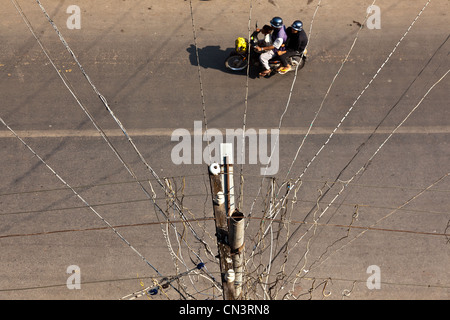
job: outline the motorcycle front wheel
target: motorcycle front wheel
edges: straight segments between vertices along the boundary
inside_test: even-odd
[[[225,64],[226,68],[227,68],[234,71],[239,71],[243,70],[247,67],[248,63],[248,60],[244,56],[236,54],[235,55],[231,54],[225,61]]]

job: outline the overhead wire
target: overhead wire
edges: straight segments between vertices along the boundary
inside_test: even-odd
[[[326,261],[335,253],[341,250],[349,245],[354,241],[363,235],[368,231],[369,231],[382,221],[386,219],[396,213],[400,209],[404,207],[423,194],[427,189],[431,188],[442,181],[449,176],[450,176],[450,172],[440,177],[426,188],[409,199],[397,208],[386,215],[379,219],[368,227],[362,228],[363,230],[352,239],[334,251],[330,253],[327,257],[318,264],[317,267],[321,265]],[[445,230],[442,236],[449,237]]]
[[[370,209],[389,210],[395,209],[402,212],[435,214],[440,215],[445,215],[449,212],[408,208],[400,208],[383,205],[385,206],[371,204],[357,203],[350,203],[342,202],[338,204],[332,203],[328,205],[348,206],[353,208],[357,207],[361,209],[364,208]],[[0,216],[27,214],[32,214],[50,212],[73,211],[73,210],[86,209],[86,206],[72,206],[68,207],[63,207],[40,209],[20,211],[4,212],[0,213]],[[126,205],[145,202],[149,199],[134,199],[132,200],[128,200],[111,202],[95,203],[90,203],[91,206],[95,208],[97,207]],[[251,217],[253,220],[258,219],[287,224],[291,223],[295,224],[295,220],[289,219],[284,220],[265,217]],[[316,204],[318,200],[313,200],[291,198],[287,199],[292,202],[311,203]],[[152,224],[170,224],[178,223],[178,220],[151,222],[143,222],[143,224],[147,223]],[[205,217],[189,219],[189,222],[208,221],[213,219],[213,217]],[[197,197],[204,196],[204,194],[194,194],[190,195],[184,195],[184,197]],[[167,198],[157,198],[154,200],[163,200]],[[431,190],[427,189],[424,191],[428,192]],[[422,189],[413,189],[416,190],[424,190]]]
[[[379,68],[372,77],[368,83],[360,93],[354,101],[343,117],[324,143],[322,145],[314,155],[305,167],[299,176],[293,182],[288,185],[287,191],[278,201],[275,207],[276,212],[279,212],[284,205],[285,201],[289,194],[295,187],[299,182],[310,166],[321,152],[327,145],[332,138],[335,133],[340,127],[345,120],[351,112],[359,100],[373,82],[378,75],[390,59],[408,33],[432,0],[428,0],[424,6],[416,16],[405,32],[389,54],[385,60]],[[296,231],[293,232],[296,233]]]
[[[74,59],[85,77],[104,105],[121,129],[139,156],[141,161],[143,162],[166,193],[166,195],[170,195],[154,171],[145,160],[128,134],[118,118],[113,113],[108,104],[106,99],[98,90],[92,82],[79,61],[65,40],[55,24],[52,20],[39,0],[35,0],[56,32],[65,47]],[[70,88],[67,81],[63,78],[50,57],[42,43],[36,35],[31,26],[31,25],[20,7],[15,0],[11,0],[16,9],[39,44],[41,48],[64,83],[85,113],[86,113],[93,124],[128,171],[141,187],[145,194],[151,199],[153,198],[139,182],[136,176],[129,166],[125,163],[117,151],[110,142],[106,135],[86,109],[77,98],[74,92]],[[176,202],[174,200],[173,204],[177,209],[181,217],[187,220]],[[155,201],[153,201],[156,211],[161,213],[164,217],[165,214]],[[212,254],[207,243],[205,242],[197,236],[198,240],[204,245],[207,250]],[[196,232],[190,224],[186,222],[194,236],[196,236]],[[150,182],[150,184],[154,197],[155,193]],[[202,259],[198,256],[199,260]]]
[[[380,189],[395,190],[421,190],[423,188],[403,185],[379,185],[356,183],[352,183],[351,187]],[[52,192],[66,191],[68,188],[60,187],[54,187],[56,188],[42,189],[33,189],[21,191],[16,191],[0,193],[0,197],[3,197],[15,195],[24,195],[28,194]],[[137,182],[134,180],[115,181],[104,183],[99,183],[87,184],[72,186],[75,189],[82,189],[102,187],[107,187],[125,184],[133,184]],[[302,179],[302,183],[316,183],[332,185],[341,184],[341,180],[330,181],[326,180]],[[164,177],[164,179],[171,179],[191,177],[207,177],[207,174],[200,173],[202,174],[197,174],[168,177]],[[426,192],[449,193],[450,189],[432,188]],[[260,177],[260,175],[244,174],[245,177]],[[151,181],[151,179],[141,179],[138,181],[142,183]],[[191,196],[204,195],[206,194],[184,194],[184,196]],[[157,197],[156,200],[161,200],[166,198]],[[277,180],[274,176],[273,178]]]
[[[124,242],[148,265],[158,274],[161,275],[157,268],[153,266],[150,262],[121,235],[105,218],[101,215],[77,192],[41,157],[19,136],[16,133],[10,126],[6,124],[2,117],[0,117],[0,121],[11,133],[15,135],[18,140],[44,165],[46,166],[49,171],[62,183],[69,189],[71,190],[73,194],[87,206],[98,218]]]
[[[355,104],[368,87],[376,77],[390,57],[396,49],[402,40],[406,35],[408,33],[412,26],[431,0],[429,0],[425,6],[410,26],[410,27],[397,44],[394,49],[383,64],[369,83],[364,89],[358,97],[354,103]],[[199,75],[201,91],[202,101],[202,105],[204,113],[204,116],[205,126],[207,125],[204,98],[203,91],[203,87],[201,78],[200,67],[198,52],[197,44],[195,43],[197,61],[199,69]],[[247,111],[248,87],[248,77],[247,80],[247,85],[245,103],[244,122],[243,127],[245,132],[246,115]],[[375,153],[371,158],[372,159],[384,145],[384,144],[395,132],[398,128],[398,127],[402,125],[404,121],[406,121],[407,117],[400,125],[396,127],[385,142],[381,145],[379,147]],[[193,16],[192,1],[190,1],[191,16],[194,35],[194,42],[196,42],[196,38],[194,20]],[[330,137],[328,138],[330,138],[339,127],[343,120],[347,117],[349,112],[347,112],[347,113],[332,133]],[[416,111],[415,110],[420,104],[426,96],[431,90],[434,86],[433,84],[433,87],[429,89],[429,90],[416,107],[412,112]],[[294,77],[293,85],[292,83],[290,94],[287,105],[288,106],[292,92],[295,81]],[[328,204],[327,208],[329,208],[329,206],[333,205],[334,202],[341,193],[341,192],[333,199],[332,203]],[[103,96],[98,92],[98,94],[103,103],[107,103]],[[328,95],[328,93],[335,80],[336,76],[340,73],[338,72],[333,80],[332,84],[328,90],[326,95]],[[187,219],[186,217],[186,220],[181,220],[180,222],[184,221],[185,222],[196,221],[193,219]],[[250,27],[251,15],[251,9],[250,12],[249,25]],[[316,8],[316,13],[320,4],[320,0],[319,3],[317,7]],[[288,172],[288,175],[293,165],[293,162]],[[322,149],[325,146],[322,146],[318,153],[320,153]],[[312,162],[318,154],[316,154],[314,158],[310,161]],[[321,108],[326,97],[325,97],[322,103],[320,108]],[[175,204],[175,200],[176,198],[174,195],[173,200]],[[440,235],[444,235],[448,236],[445,231],[445,233]],[[256,219],[256,217],[250,217],[248,218]],[[433,189],[428,189],[425,191],[430,191]],[[443,76],[445,77],[450,70]],[[307,170],[308,166],[309,168],[310,162],[306,168]],[[243,176],[241,171],[241,173],[241,180]],[[284,113],[283,114],[280,120],[282,120]],[[301,149],[302,144],[303,145],[303,141],[301,146],[298,151]],[[286,194],[286,199],[290,199],[287,196]],[[168,223],[166,222],[157,222],[160,223]],[[296,72],[295,77],[297,76],[297,69]],[[337,183],[335,182],[337,181],[333,182],[333,185]],[[36,1],[41,5],[39,1],[39,0]],[[124,130],[124,132],[127,137],[127,134]],[[270,220],[271,218],[267,218],[265,219]],[[306,224],[307,223],[303,221],[302,223]],[[247,71],[247,78],[248,76],[248,69]],[[354,105],[353,105],[349,111],[352,109]],[[329,140],[325,143],[325,145],[327,144]],[[357,228],[359,228],[355,226],[351,227]],[[277,220],[272,218],[273,221]],[[442,77],[439,81],[443,79],[443,77]],[[3,124],[6,125],[3,121],[2,119]],[[294,162],[296,158],[296,156],[293,161]],[[164,190],[166,190],[166,187],[164,187]],[[176,223],[178,222],[174,222],[172,219],[172,222]],[[311,29],[312,27],[312,22],[311,24]],[[346,60],[348,58],[348,54],[347,56]],[[315,226],[319,225],[321,224],[315,224],[317,225]],[[313,16],[313,20],[314,22],[314,18]],[[357,174],[360,172],[359,170]],[[351,179],[349,183],[350,183],[352,179]],[[296,183],[299,181],[298,179]],[[340,226],[340,227],[344,227],[344,226]],[[297,151],[297,154],[298,156],[298,152]],[[159,179],[159,176],[158,178],[155,179]],[[347,226],[345,226],[345,227],[349,227]],[[344,62],[346,61],[345,59]],[[435,85],[437,84],[436,82]],[[252,207],[253,209],[253,204]],[[338,226],[340,225],[335,225]],[[412,232],[415,233],[417,232]]]
[[[303,144],[320,112],[323,106],[323,104],[337,77],[342,69],[354,47],[359,34],[363,26],[361,25],[349,50],[347,54],[338,71],[332,81],[323,99],[318,111],[315,114],[315,116],[309,126],[308,130],[306,134],[288,171],[286,175],[285,180],[286,180],[293,165]],[[283,198],[287,198],[289,192],[295,188],[295,184],[289,187],[287,192],[282,198],[271,210],[274,216],[277,216],[279,212],[277,207],[281,208],[284,207],[284,202]],[[293,91],[294,85],[297,77],[298,69],[298,64],[296,67],[295,74],[290,90],[285,111],[282,115],[280,119],[279,128],[280,130],[282,119],[289,105]],[[318,10],[321,4],[321,0],[319,0],[314,13],[310,26],[309,34],[308,39],[308,43],[305,49],[305,51],[310,44],[310,40],[312,32],[313,23]],[[257,197],[253,201],[252,206],[250,210],[249,216],[251,216],[254,204],[260,193],[262,186],[262,181],[258,193]],[[270,227],[270,223],[269,225],[264,233],[264,235],[267,233]],[[366,12],[366,16],[364,21],[366,21],[368,16],[368,12]],[[377,1],[374,0],[372,5]],[[275,143],[278,143],[278,137],[277,140]],[[256,248],[253,248],[253,253]],[[272,156],[273,152],[272,150],[271,154]],[[267,171],[268,166],[266,166]],[[279,191],[282,189],[280,187]],[[279,196],[279,193],[276,195]]]
[[[349,160],[347,165],[344,167],[344,171],[361,151],[363,147],[367,145],[382,124],[399,104],[406,95],[410,89],[419,78],[429,65],[434,58],[450,37],[450,34],[439,47],[435,50],[433,54],[430,58],[422,68],[413,80],[408,86],[399,98],[382,118],[373,131],[360,145],[356,150],[355,155]],[[345,183],[339,180],[341,174],[335,179],[335,182],[339,181],[341,183]],[[352,182],[352,186],[356,186],[358,180]],[[334,215],[333,213],[328,219],[329,222]],[[357,179],[361,178],[360,175]],[[333,183],[330,188],[335,184]],[[436,70],[439,69],[440,65],[439,66]],[[410,190],[409,188],[404,190]],[[344,199],[342,203],[346,200]]]
[[[285,107],[285,108],[280,117],[278,125],[278,131],[281,127],[284,116],[285,115],[289,107],[294,87],[297,79],[298,69],[299,65],[297,65],[295,70],[295,74],[293,80],[291,84],[290,89]],[[312,29],[316,15],[318,11],[321,4],[322,0],[319,0],[312,17],[308,37],[308,41],[305,51],[310,44],[311,40]],[[249,217],[252,216],[253,209],[257,199],[261,192],[264,179],[263,178],[259,187],[257,195],[253,201],[248,214]],[[265,168],[265,173],[266,173],[270,163],[273,152],[275,148],[279,141],[279,136],[278,136],[272,148],[271,154],[269,158],[268,163]],[[303,57],[304,52],[301,56]]]
[[[431,288],[438,289],[449,289],[450,285],[442,284],[419,283],[415,282],[414,283],[404,282],[390,281],[382,280],[380,284],[385,285],[402,286],[417,287]],[[0,289],[0,292],[11,292],[33,290],[39,290],[52,289],[60,287],[65,287],[68,285],[65,283],[56,283],[52,284],[23,287],[7,288]],[[330,279],[334,281],[344,282],[361,283],[365,283],[368,281],[365,279],[354,279],[338,277],[333,277],[316,276],[312,277],[305,277],[301,280],[309,281]],[[104,279],[83,281],[83,285],[94,285],[106,283],[119,282],[125,282],[134,281],[137,279],[134,277],[128,277],[124,278]],[[140,279],[156,279],[152,276],[139,276]],[[166,277],[168,278],[172,277],[176,277],[176,275]],[[149,290],[154,287],[148,287]],[[127,296],[132,297],[132,294]],[[134,293],[141,292],[138,291]]]
[[[136,153],[141,161],[150,173],[156,180],[159,185],[169,198],[174,196],[171,194],[154,170],[147,162],[129,134],[126,129],[114,113],[108,103],[106,98],[102,95],[93,83],[76,56],[53,21],[40,1],[41,0],[36,0],[37,3],[47,19],[57,34],[61,42],[72,57],[80,69],[82,73],[109,113],[116,123],[118,125]],[[208,244],[199,237],[192,225],[187,222],[188,228],[197,240],[204,245],[205,249],[211,254],[213,254]],[[172,201],[174,206],[183,219],[187,219],[176,201]],[[142,185],[144,193],[148,194],[148,193]],[[161,213],[166,217],[162,210],[157,210]],[[137,182],[138,181],[137,177],[133,176]],[[152,191],[154,187],[150,184]],[[133,172],[127,171],[131,174]]]
[[[190,13],[192,29],[194,45],[195,49],[195,54],[197,65],[197,70],[199,82],[202,108],[203,116],[203,121],[205,128],[205,136],[207,143],[210,164],[212,163],[212,159],[211,154],[209,142],[208,131],[208,127],[206,111],[206,107],[204,91],[201,70],[200,59],[198,49],[197,40],[197,36],[195,24],[192,0],[189,0]]]
[[[246,80],[245,90],[244,107],[243,119],[242,130],[242,142],[241,155],[241,159],[244,159],[245,147],[245,134],[247,117],[248,105],[249,88],[250,64],[250,57],[252,53],[250,44],[251,38],[251,26],[252,16],[253,4],[252,0],[249,0],[249,8],[248,31],[248,40],[249,44],[248,45],[247,57]],[[243,191],[244,177],[243,173],[244,163],[241,163],[239,178],[239,192],[238,208],[242,208],[244,199]]]
[[[313,158],[308,164],[305,169],[300,176],[295,182],[294,185],[300,181],[301,177],[306,171],[309,166],[328,142],[334,133],[340,126],[354,106],[376,77],[395,51],[401,42],[410,30],[414,24],[431,1],[428,1],[416,17],[407,30],[398,42],[391,53],[372,78],[367,86],[363,90],[357,98],[351,107],[335,129],[331,134],[329,138],[325,143],[319,150]],[[400,123],[389,136],[388,139],[383,142],[372,157],[369,159],[368,164],[378,152],[397,129],[404,123],[411,113],[410,113],[405,120]],[[315,223],[318,219],[320,219],[329,207],[328,205],[325,210],[321,213],[317,219],[314,219]],[[342,193],[345,188],[344,186],[339,192],[337,196],[332,200],[332,204],[338,196]],[[289,191],[293,189],[289,184],[288,191],[282,198],[286,198],[289,193]],[[412,111],[413,112],[420,104],[424,100],[425,96],[419,103]],[[286,242],[284,246],[279,250],[277,256],[284,248],[288,242]],[[291,238],[299,228],[299,226],[293,233],[290,237]],[[280,204],[280,208],[284,207],[284,204]],[[434,86],[426,93],[425,97],[426,96],[429,92]],[[284,201],[280,200],[281,201],[278,203],[284,203]],[[305,257],[308,252],[308,250],[306,250]],[[336,76],[333,80],[333,83],[336,78]],[[362,171],[360,170],[357,174],[358,174]],[[311,227],[307,232],[313,227],[312,225]],[[267,231],[269,227],[265,230]],[[443,79],[441,78],[439,81]],[[273,262],[273,258],[271,262]],[[292,163],[291,166],[292,169]]]
[[[340,128],[342,124],[347,118],[354,108],[357,103],[374,81],[384,67],[389,61],[401,43],[410,31],[416,22],[428,6],[432,0],[428,0],[424,6],[416,16],[405,32],[401,37],[387,57],[372,77],[367,84],[359,94],[345,114],[333,130],[327,139],[313,156],[299,176],[296,179],[293,184],[295,185],[303,176],[307,170],[321,152],[327,145],[334,135],[336,131]]]
[[[323,107],[324,103],[328,96],[333,86],[341,72],[348,60],[350,55],[354,48],[357,40],[358,40],[359,34],[363,28],[368,18],[369,14],[367,11],[366,15],[358,30],[350,48],[342,62],[341,65],[332,80],[321,102],[319,107],[316,112],[310,124],[306,133],[299,146],[288,170],[285,177],[286,182],[295,162],[296,161],[301,150],[309,134]],[[376,0],[374,0],[371,6],[375,5]]]
[[[413,114],[428,95],[434,88],[437,85],[445,78],[450,71],[450,69],[429,88],[425,94],[415,106],[401,122],[397,126],[385,140],[381,144],[378,148],[360,169],[348,180],[342,185],[341,189],[335,196],[331,201],[322,211],[317,219],[317,220],[321,218],[336,200],[342,193],[345,189],[347,185],[351,183],[356,176],[361,174],[364,171],[381,149],[389,140],[395,133],[398,128]],[[428,189],[433,187],[447,177],[450,173],[447,173],[429,186],[423,190],[399,207],[402,208],[421,195]],[[387,215],[380,219],[375,222],[371,227],[375,226],[377,224],[388,217],[397,212],[397,208]],[[304,233],[301,238],[302,239],[314,226],[314,225],[307,229]],[[361,235],[365,233],[368,230],[364,230],[356,237],[349,242],[352,242]],[[294,245],[288,252],[293,250],[299,242],[298,240]],[[299,230],[299,226],[290,236],[290,238]],[[302,267],[298,273],[302,273],[303,269]],[[305,264],[306,262],[306,252],[305,254]],[[282,251],[281,248],[277,255]],[[282,247],[287,246],[288,241],[287,243]],[[348,243],[343,246],[341,248],[345,247]],[[443,235],[447,234],[444,231]],[[341,249],[335,250],[337,251]]]
[[[354,229],[368,231],[372,231],[389,232],[422,235],[442,237],[448,237],[450,234],[445,231],[441,233],[437,232],[420,231],[414,230],[400,229],[378,228],[371,226],[359,226],[351,224],[345,224],[310,222],[299,220],[286,220],[270,218],[256,217],[251,217],[250,220],[263,221],[269,221],[280,224],[301,225],[310,225],[316,227],[331,227],[341,229],[343,228],[348,229]],[[27,233],[0,235],[0,239],[23,237],[28,237],[58,234],[77,232],[104,231],[109,229],[108,225],[107,227],[100,227],[78,228],[67,229]],[[113,225],[114,229],[125,228],[133,228],[159,225],[176,224],[183,224],[185,220],[171,220],[170,222],[166,221],[159,221],[136,223]],[[190,222],[207,221],[214,221],[215,217],[206,217],[202,218],[191,219]],[[392,212],[396,212],[402,210],[403,206],[392,209],[395,209],[388,215],[392,215]]]

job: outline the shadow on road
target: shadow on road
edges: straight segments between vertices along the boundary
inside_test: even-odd
[[[225,61],[226,59],[234,49],[230,48],[223,50],[218,46],[207,46],[203,48],[198,48],[198,54],[200,66],[204,68],[209,68],[219,70],[228,73],[238,75],[246,75],[246,70],[240,71],[231,71],[225,67]],[[195,46],[192,44],[186,50],[189,54],[190,63],[194,66],[198,66]],[[250,68],[249,78],[256,78],[258,75],[258,71],[253,68]]]
[[[198,48],[198,54],[200,66],[204,68],[210,68],[219,70],[227,72],[224,62],[228,55],[232,52],[233,48],[229,48],[225,50],[221,50],[220,46],[207,46],[203,48]],[[198,66],[196,53],[196,49],[194,45],[190,45],[190,47],[186,49],[189,53],[189,58],[192,65]]]

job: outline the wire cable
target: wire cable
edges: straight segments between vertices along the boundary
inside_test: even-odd
[[[352,111],[359,100],[364,94],[376,78],[395,52],[401,43],[410,31],[418,19],[431,2],[431,0],[428,0],[424,6],[412,22],[403,35],[394,47],[385,60],[379,68],[372,77],[368,83],[360,93],[354,101],[343,117],[339,122],[328,138],[315,154],[312,158],[308,163],[300,175],[299,175],[294,183],[294,186],[303,176],[307,170],[321,152],[329,142],[332,138],[335,133],[340,127],[345,120]]]
[[[362,29],[368,18],[369,13],[367,12],[366,17],[365,15],[364,21],[360,26],[357,32],[352,44],[343,61],[337,72],[333,78],[318,109],[315,113],[315,115],[308,128],[308,130],[299,146],[292,162],[285,176],[285,180],[287,180],[290,173],[294,164],[297,159],[300,152],[315,122],[323,107],[324,103],[328,96],[337,78],[340,74],[350,55],[354,47],[359,36],[359,34]],[[373,0],[372,6],[376,4],[376,0]]]
[[[328,205],[322,211],[318,218],[315,220],[317,221],[324,215],[329,208],[336,200],[342,193],[348,185],[352,182],[355,177],[363,172],[371,162],[381,149],[389,140],[395,133],[398,128],[406,121],[421,104],[428,95],[434,88],[438,84],[445,78],[450,71],[450,68],[444,75],[431,86],[425,94],[416,105],[383,142],[362,167],[348,180],[343,184],[341,189]],[[422,194],[428,189],[432,188],[435,185],[449,175],[448,173],[442,177],[408,201],[399,208],[403,207]],[[381,221],[390,216],[398,210],[394,210],[371,226],[372,227],[377,224]],[[287,245],[288,241],[287,241],[278,252],[274,260],[284,249]],[[289,236],[290,240],[298,231],[301,228],[299,227]],[[313,225],[303,234],[301,238],[302,238],[312,229]],[[293,247],[289,251],[293,250],[295,246],[300,242],[298,240]],[[363,231],[362,234],[363,234],[367,231]]]
[[[74,189],[44,160],[40,156],[19,136],[16,133],[11,127],[6,124],[2,117],[0,117],[0,122],[21,142],[36,158],[50,170],[55,177],[69,189],[70,189],[75,196],[80,200],[110,229],[127,245],[149,266],[158,274],[162,276],[162,274],[135,248],[131,244],[105,219]]]
[[[210,149],[208,133],[208,128],[206,112],[206,105],[205,101],[203,85],[201,71],[200,60],[198,51],[197,38],[196,29],[194,19],[194,15],[192,3],[192,0],[189,0],[190,12],[191,22],[192,26],[193,38],[194,43],[196,60],[197,64],[197,68],[200,90],[201,100],[203,116],[204,126],[205,124],[205,135],[207,142],[209,158],[210,164],[212,164],[211,152]]]
[[[335,133],[340,127],[345,120],[354,108],[357,103],[362,96],[367,90],[384,67],[390,59],[408,33],[432,0],[428,0],[424,6],[416,16],[403,35],[394,47],[393,49],[365,87],[354,101],[351,106],[335,128],[334,129],[326,140],[305,167],[301,174],[297,177],[295,181],[289,184],[287,191],[281,198],[274,207],[274,210],[277,210],[277,214],[283,208],[287,198],[290,193],[301,180],[303,176],[311,165],[321,152],[327,145],[332,138]]]
[[[157,204],[139,181],[131,169],[123,160],[117,151],[112,145],[106,135],[96,123],[94,119],[84,107],[70,88],[67,81],[61,76],[52,60],[32,28],[31,25],[25,15],[16,1],[10,0],[14,5],[29,29],[41,47],[43,51],[53,66],[60,76],[61,79],[74,97],[80,106],[87,115],[96,128],[120,160],[127,170],[139,184],[146,195],[152,200],[156,210],[165,216],[164,212]],[[167,194],[169,194],[159,178],[154,171],[148,164],[138,150],[134,143],[117,117],[115,117],[108,105],[105,97],[100,93],[92,82],[73,52],[70,48],[55,24],[52,20],[39,0],[35,0],[56,32],[65,47],[78,65],[83,74],[100,99],[128,139],[141,159],[157,181]],[[212,254],[206,242],[205,242],[197,236],[195,231],[192,226],[190,226],[189,222],[186,222],[190,229],[200,242],[202,242],[207,250]],[[187,220],[176,202],[174,200],[173,204],[178,210],[183,219]],[[156,195],[150,182],[150,186],[152,189],[154,197]],[[180,293],[183,298],[185,297]]]
[[[278,128],[279,130],[281,127],[284,116],[288,110],[292,95],[293,89],[295,85],[297,77],[299,64],[296,66],[294,78],[292,82],[284,111],[280,117]],[[316,15],[321,4],[322,0],[319,1],[316,7],[311,21],[310,26],[308,37],[309,40],[305,49],[310,45],[311,39],[312,29]],[[259,196],[262,189],[262,186],[264,179],[262,179],[257,195],[253,201],[249,211],[248,216],[251,217],[252,215],[253,209],[257,199]],[[265,169],[265,173],[266,173],[270,163],[273,152],[279,140],[279,135],[277,138],[272,149],[268,162]],[[302,59],[304,54],[302,53]]]
[[[102,95],[93,83],[74,53],[53,21],[39,0],[35,0],[41,9],[47,19],[57,34],[60,40],[66,49],[70,54],[80,69],[82,73],[109,113],[114,120],[120,128],[127,139],[143,164],[144,164],[147,169],[156,180],[160,186],[164,191],[166,195],[173,198],[173,194],[166,188],[164,184],[153,169],[148,163],[145,159],[142,154],[138,149],[136,145],[131,137],[123,125],[120,121],[114,114],[109,105],[106,98]],[[213,255],[211,250],[206,242],[198,236],[193,226],[186,222],[189,229],[199,242],[203,244],[208,252]],[[179,213],[182,218],[187,220],[182,210],[176,202],[177,201],[173,201],[173,205]],[[160,209],[159,212],[164,213]],[[138,181],[137,177],[133,177],[137,180]],[[153,188],[150,183],[150,185],[153,191]]]

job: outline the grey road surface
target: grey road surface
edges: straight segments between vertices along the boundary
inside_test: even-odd
[[[263,0],[251,1],[149,0],[45,1],[1,0],[0,25],[2,44],[0,51],[0,117],[8,127],[0,125],[0,299],[118,299],[148,287],[159,288],[156,295],[144,295],[139,299],[221,299],[219,270],[207,165],[207,143],[195,146],[194,124],[202,124],[200,134],[226,133],[227,129],[255,130],[260,140],[247,149],[245,164],[235,164],[235,183],[241,210],[247,217],[245,294],[247,299],[450,299],[450,212],[450,149],[449,68],[449,0],[375,1],[379,10],[379,28],[370,28],[365,18],[374,24],[376,11],[366,12],[373,1]],[[256,68],[236,74],[225,69],[224,61],[233,49],[236,37],[248,37],[249,29],[266,24],[274,16],[281,16],[287,25],[300,18],[309,37],[307,65],[299,72],[259,79]],[[249,157],[264,146],[259,129],[280,133],[268,148],[276,145],[275,199],[270,201],[270,178],[261,176],[262,156],[252,164]],[[173,132],[191,132],[189,163],[175,164],[173,150],[181,143],[172,139]],[[163,190],[174,190],[188,222],[184,224]],[[288,200],[275,217],[263,216],[289,189]],[[172,281],[173,287],[157,287],[166,279],[194,268],[202,260],[206,266]],[[53,26],[57,28],[81,66],[77,64]],[[79,22],[79,28],[70,28],[73,22]]]

